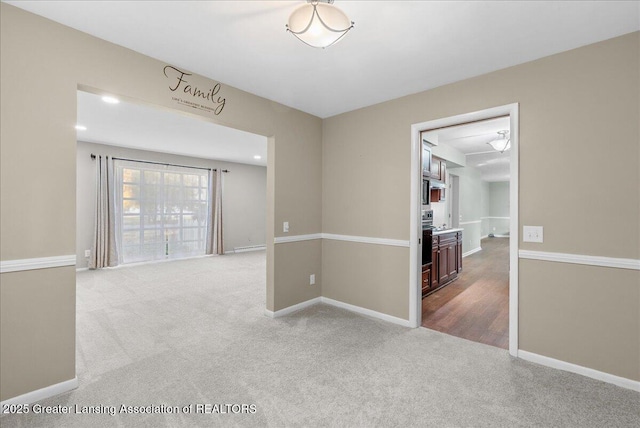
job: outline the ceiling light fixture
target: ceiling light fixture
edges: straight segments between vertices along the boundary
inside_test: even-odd
[[[502,153],[510,149],[511,145],[510,139],[507,135],[510,131],[498,131],[497,133],[501,136],[494,140],[489,142],[493,149]]]
[[[338,42],[350,30],[354,27],[354,22],[350,21],[348,17],[344,12],[333,5],[334,0],[308,0],[306,4],[298,8],[292,13],[286,26],[287,30],[302,42],[310,46],[318,48],[326,48]]]
[[[82,125],[79,125],[79,124],[75,126],[75,129],[79,131],[86,131],[87,129],[87,127]]]
[[[103,96],[102,99],[105,102],[111,104],[117,104],[120,102],[117,98],[110,96]]]
[[[257,160],[260,160],[261,158],[261,156],[259,155],[255,155],[253,158]]]

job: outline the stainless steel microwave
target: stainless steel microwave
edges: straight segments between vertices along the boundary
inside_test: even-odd
[[[430,180],[427,176],[423,176],[422,181],[422,192],[421,190],[422,198],[422,205],[429,205],[430,203]]]

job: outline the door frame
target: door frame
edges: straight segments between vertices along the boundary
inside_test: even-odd
[[[519,233],[519,103],[513,103],[505,105],[453,116],[432,120],[411,125],[411,167],[410,228],[409,321],[410,325],[415,328],[420,327],[422,321],[421,304],[421,289],[420,285],[421,275],[421,254],[422,248],[421,239],[422,235],[421,212],[421,149],[420,132],[427,130],[459,125],[509,115],[511,144],[510,155],[510,239],[509,258],[510,262],[509,283],[509,354],[518,357],[518,257]]]

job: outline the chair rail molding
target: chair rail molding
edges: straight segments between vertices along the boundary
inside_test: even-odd
[[[5,273],[41,269],[71,266],[76,266],[76,254],[68,255],[48,257],[23,259],[0,261],[0,273]]]

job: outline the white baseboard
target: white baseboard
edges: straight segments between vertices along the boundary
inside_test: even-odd
[[[368,309],[346,303],[325,297],[317,297],[312,299],[311,299],[275,312],[271,311],[265,309],[265,315],[272,318],[275,318],[287,315],[317,304],[322,303],[347,310],[353,312],[379,319],[406,327],[411,327],[409,321],[389,315]]]
[[[481,246],[476,248],[471,250],[465,253],[463,253],[462,257],[464,258],[468,256],[478,252],[482,250]]]
[[[76,272],[80,272],[87,271],[90,269],[87,267],[83,268],[76,268]]]
[[[640,382],[585,367],[537,354],[522,350],[518,350],[518,357],[524,360],[557,369],[574,373],[632,390],[640,392]]]
[[[315,298],[311,299],[283,309],[274,312],[269,310],[265,309],[265,313],[268,317],[275,318],[287,315],[298,311],[321,302],[320,296]]]
[[[406,327],[411,327],[409,320],[399,318],[386,314],[368,309],[346,303],[325,297],[321,297],[321,302],[326,304],[351,311],[360,314],[383,320],[392,323],[400,325]]]
[[[27,404],[31,404],[41,400],[55,396],[72,390],[78,388],[78,381],[76,376],[72,379],[65,381],[43,388],[0,402],[0,407],[4,407],[6,405]]]

